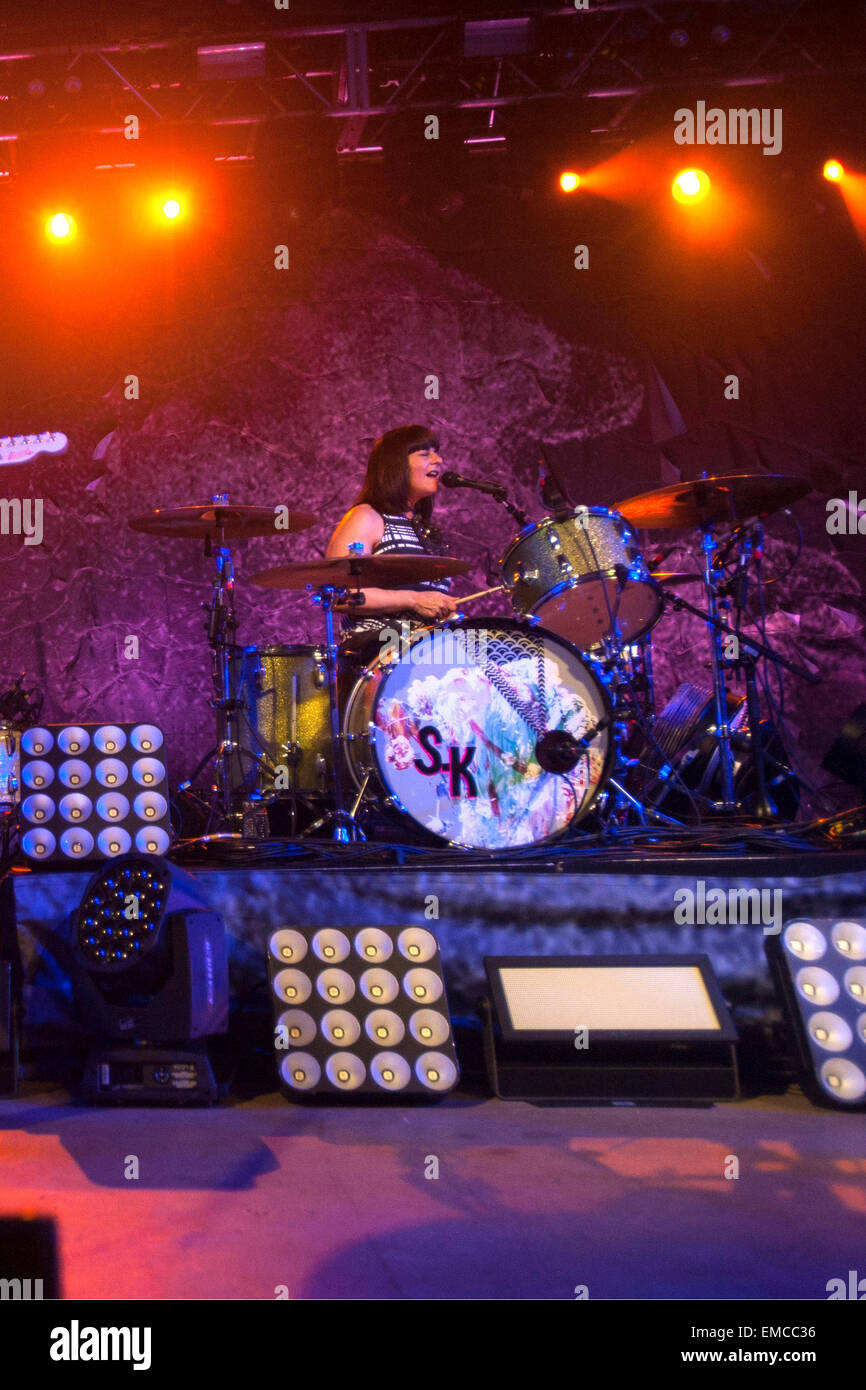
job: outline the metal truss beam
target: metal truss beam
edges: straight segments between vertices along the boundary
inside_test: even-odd
[[[709,43],[709,7],[703,0],[605,0],[583,10],[527,4],[524,21],[486,15],[470,24],[475,49],[467,52],[468,22],[459,14],[287,27],[280,12],[255,24],[245,40],[184,29],[178,37],[104,44],[26,45],[0,53],[0,133],[10,141],[56,129],[95,132],[116,128],[125,114],[136,113],[143,123],[165,127],[329,118],[338,122],[335,149],[346,154],[377,137],[399,111],[478,111],[480,136],[491,128],[497,112],[534,103],[609,99],[618,103],[609,120],[620,133],[640,125],[640,98],[668,89],[760,86],[807,78],[856,75],[866,72],[866,38],[852,7],[842,8],[807,5],[804,0],[748,0],[728,7],[738,43]],[[266,45],[267,71],[253,80],[233,70],[227,54],[246,45]],[[196,68],[196,48],[226,45],[225,76],[203,76]],[[687,61],[669,42],[672,27],[690,30]],[[73,97],[63,86],[73,67],[82,87]],[[50,101],[27,90],[35,80],[47,87]]]

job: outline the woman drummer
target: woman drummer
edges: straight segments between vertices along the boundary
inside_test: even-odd
[[[402,554],[435,555],[443,553],[441,536],[431,521],[434,501],[443,467],[435,434],[424,426],[410,425],[388,431],[376,441],[369,458],[364,483],[356,504],[345,514],[333,534],[325,554],[329,558],[361,553],[373,555]],[[424,581],[399,589],[365,588],[363,606],[342,605],[342,642],[369,634],[374,638],[384,627],[403,622],[429,624],[442,621],[457,611],[458,602],[448,594],[451,581]]]

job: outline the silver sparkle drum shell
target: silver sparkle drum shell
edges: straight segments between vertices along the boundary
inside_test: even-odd
[[[523,529],[509,547],[499,563],[516,612],[538,617],[543,626],[585,651],[593,650],[617,628],[622,643],[630,643],[648,631],[662,614],[662,599],[652,584],[626,518],[607,508],[580,508],[564,518],[548,518]]]

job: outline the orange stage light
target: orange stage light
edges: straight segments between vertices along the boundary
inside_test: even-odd
[[[70,240],[75,232],[75,221],[69,214],[59,212],[50,217],[47,224],[47,234],[52,241],[61,242]]]
[[[576,190],[579,186],[581,181],[579,175],[572,171],[564,171],[559,178],[559,185],[563,192],[571,192]]]
[[[832,159],[826,161],[823,167],[823,174],[824,178],[830,181],[839,181],[843,176],[845,171],[842,165],[838,160]]]
[[[165,217],[171,219],[175,219],[181,214],[181,204],[177,199],[172,198],[165,201],[162,205],[162,211]]]
[[[671,189],[674,198],[679,202],[686,205],[694,205],[704,200],[710,191],[710,179],[704,171],[695,169],[682,170],[674,179]]]

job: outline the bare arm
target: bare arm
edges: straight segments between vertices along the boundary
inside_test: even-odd
[[[448,616],[455,611],[456,602],[448,596],[437,591],[425,591],[364,588],[365,603],[359,607],[343,603],[337,606],[340,610],[354,613],[361,617],[382,614],[386,615],[409,611],[429,620]],[[339,523],[328,545],[325,557],[330,558],[348,555],[352,544],[359,543],[363,544],[363,554],[371,554],[373,546],[383,538],[384,526],[382,517],[372,508],[363,503],[349,511]]]

